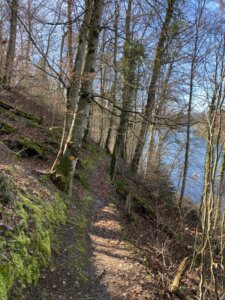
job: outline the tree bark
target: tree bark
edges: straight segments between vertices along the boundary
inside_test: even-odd
[[[97,57],[97,51],[99,39],[100,32],[100,28],[104,4],[103,0],[94,0],[93,10],[90,23],[91,25],[89,33],[88,46],[88,50],[85,62],[84,70],[83,74],[84,80],[81,87],[81,93],[78,106],[76,119],[74,131],[73,135],[75,144],[76,144],[80,147],[82,144],[84,136],[88,123],[90,106],[92,94],[93,84],[94,78],[96,73],[95,69]]]
[[[67,26],[68,32],[67,36],[68,52],[68,70],[69,78],[71,78],[73,70],[73,37],[72,20],[72,0],[67,0]]]
[[[113,58],[114,74],[114,80],[112,88],[112,95],[113,103],[116,104],[117,87],[118,75],[117,59],[118,39],[118,31],[119,11],[119,6],[117,3],[115,11],[114,30],[115,33],[114,38],[114,54]],[[112,113],[110,117],[109,127],[106,140],[105,148],[107,152],[107,153],[111,153],[111,148],[113,132],[114,122],[114,116]],[[115,108],[113,105],[113,113],[115,113]]]
[[[196,30],[194,43],[194,47],[191,64],[190,79],[189,98],[188,107],[187,118],[188,118],[187,122],[186,135],[185,156],[183,174],[182,179],[182,183],[179,201],[179,206],[182,207],[183,200],[186,184],[188,170],[189,162],[189,157],[190,139],[191,119],[192,110],[193,94],[193,90],[195,74],[196,65],[199,40],[199,36],[200,24],[205,4],[204,0],[203,1],[203,5],[201,8],[201,3],[199,3],[199,9],[200,9],[196,22]]]
[[[10,22],[10,30],[8,46],[7,50],[5,66],[4,70],[3,83],[8,84],[10,84],[10,81],[12,73],[14,63],[15,53],[16,42],[17,30],[17,22],[18,4],[18,0],[12,0],[10,4],[11,13]]]
[[[137,57],[134,49],[135,45],[132,43],[131,38],[130,25],[131,27],[131,16],[132,0],[129,0],[126,15],[126,40],[124,44],[124,53],[123,76],[123,92],[122,105],[122,109],[119,126],[117,130],[117,134],[112,157],[111,163],[110,174],[113,181],[116,173],[117,168],[117,164],[119,157],[121,157],[124,152],[124,141],[129,115],[127,111],[130,110],[130,106],[132,102],[132,96],[133,86],[135,78],[135,71],[136,61]]]
[[[63,133],[61,139],[60,148],[56,158],[51,169],[53,170],[57,164],[63,154],[65,154],[67,149],[68,145],[71,141],[75,123],[78,102],[79,100],[79,93],[82,80],[82,76],[84,63],[86,54],[86,49],[89,30],[89,26],[93,3],[94,0],[86,0],[85,5],[85,12],[83,21],[80,30],[78,47],[76,55],[75,62],[72,74],[69,85],[67,89],[66,106],[66,111],[64,121],[64,126]],[[67,34],[64,34],[62,38],[61,53],[64,46],[64,40]],[[60,56],[62,59],[62,52]],[[62,74],[62,69],[60,73]]]
[[[155,102],[156,92],[156,86],[160,72],[161,67],[163,58],[164,50],[167,39],[167,31],[173,16],[176,0],[168,0],[168,5],[165,20],[164,20],[160,35],[155,54],[155,58],[153,64],[153,68],[151,80],[148,91],[148,95],[147,102],[145,109],[143,121],[142,121],[140,133],[131,165],[132,171],[137,172],[138,167],[141,156],[144,148],[145,142],[146,137],[149,126],[148,119],[152,120],[151,119],[154,106]]]

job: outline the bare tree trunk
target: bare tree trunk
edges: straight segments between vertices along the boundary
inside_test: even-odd
[[[135,74],[136,63],[139,55],[140,55],[139,50],[140,52],[139,46],[131,41],[131,34],[130,30],[131,20],[131,14],[132,0],[129,0],[128,5],[126,16],[126,40],[124,46],[124,51],[123,80],[123,93],[122,106],[122,110],[120,118],[120,123],[117,132],[116,140],[112,157],[111,163],[110,174],[113,181],[116,173],[117,168],[117,164],[119,157],[124,156],[124,142],[129,116],[128,110],[129,112],[132,101],[132,96],[134,88]]]
[[[105,99],[103,98],[105,93],[106,87],[106,86],[107,66],[105,64],[103,59],[100,63],[101,67],[100,68],[100,77],[101,75],[100,82],[100,95],[102,96],[101,101],[101,116],[100,131],[100,135],[98,143],[100,147],[101,146],[102,146],[104,139],[104,134],[105,130],[104,126],[105,120],[104,121],[105,116],[104,107],[105,103]],[[102,40],[102,44],[100,48],[101,56],[103,56],[105,51],[105,45],[106,41],[107,31],[108,30],[104,29]]]
[[[59,75],[61,79],[63,76],[63,52],[65,43],[65,39],[68,33],[69,32],[65,31],[62,36],[61,39],[60,54],[59,66],[60,68]]]
[[[117,61],[118,43],[118,30],[119,10],[119,6],[117,2],[116,7],[115,13],[114,28],[114,34],[115,32],[114,39],[114,54],[113,58],[114,74],[114,80],[112,90],[112,96],[113,104],[116,104],[117,87],[118,75]],[[112,137],[114,124],[114,116],[112,113],[110,117],[109,127],[106,140],[105,148],[108,153],[111,153],[111,149],[110,149],[112,141]],[[113,105],[113,113],[115,113],[115,108]]]
[[[26,58],[25,67],[25,71],[28,73],[30,57],[31,47],[31,40],[28,35],[28,37],[26,49],[26,53],[25,60]],[[28,26],[29,33],[32,34],[32,24],[31,7],[31,0],[28,0],[27,6],[28,4],[27,10]]]
[[[72,0],[67,0],[67,20],[68,26],[67,24],[68,32],[67,36],[68,52],[68,70],[69,78],[71,78],[73,70],[73,38],[72,21]]]
[[[179,201],[179,206],[182,207],[183,200],[186,184],[188,170],[189,162],[189,157],[190,139],[191,119],[192,108],[193,94],[193,89],[195,74],[197,55],[199,40],[199,34],[200,24],[203,12],[205,5],[205,0],[203,0],[203,3],[199,3],[199,12],[197,16],[196,25],[196,31],[195,36],[194,47],[191,64],[190,79],[189,99],[187,117],[186,139],[185,152],[184,168],[183,170],[182,183]]]
[[[83,21],[81,27],[79,37],[79,42],[74,66],[69,86],[67,89],[66,110],[64,121],[64,127],[60,145],[59,151],[51,169],[53,170],[57,164],[63,154],[66,153],[67,147],[71,140],[74,127],[79,97],[80,86],[82,81],[82,77],[83,69],[86,53],[86,48],[88,36],[89,28],[89,24],[92,11],[93,0],[86,0],[85,7],[85,12]],[[66,35],[65,33],[62,38],[60,59],[62,64],[62,53],[64,45],[64,42]],[[62,75],[62,69],[61,72]]]
[[[80,30],[79,38],[79,42],[74,65],[71,78],[70,79],[70,83],[67,92],[67,111],[66,130],[67,132],[66,137],[66,141],[64,147],[64,154],[68,144],[71,141],[75,123],[76,115],[79,99],[79,93],[82,81],[82,77],[84,65],[86,54],[87,41],[88,39],[90,19],[91,17],[93,5],[94,0],[86,0],[85,13],[83,21]]]
[[[10,83],[11,76],[13,68],[14,59],[15,55],[16,40],[17,30],[17,22],[18,4],[18,0],[12,0],[10,4],[11,13],[10,22],[10,32],[8,46],[7,50],[5,66],[4,70],[3,83],[8,84]]]
[[[158,43],[155,54],[155,57],[153,65],[153,70],[150,84],[149,86],[147,103],[145,109],[144,116],[141,127],[139,138],[136,147],[133,159],[131,165],[132,171],[137,172],[138,167],[145,143],[146,136],[149,126],[148,119],[151,119],[154,106],[155,102],[156,92],[156,86],[160,72],[164,51],[165,46],[167,38],[167,31],[171,21],[173,17],[175,2],[176,4],[176,0],[168,0],[168,5],[165,20],[164,20]]]
[[[215,180],[219,157],[219,146],[220,128],[217,137],[217,142],[215,147],[216,128],[217,114],[219,107],[221,111],[224,99],[224,95],[222,98],[222,87],[224,79],[224,59],[225,49],[223,46],[223,52],[221,68],[221,73],[220,78],[218,84],[218,76],[219,60],[217,56],[217,60],[215,71],[214,89],[210,106],[209,110],[208,121],[208,135],[206,155],[205,163],[204,186],[201,203],[201,225],[202,229],[201,238],[201,247],[199,251],[201,259],[200,272],[201,276],[199,286],[199,299],[203,300],[204,298],[205,285],[207,268],[210,268],[211,278],[216,295],[216,299],[219,299],[217,285],[217,278],[215,277],[214,262],[214,254],[212,249],[214,245],[213,229],[213,219],[215,207]]]
[[[215,230],[218,224],[218,222],[221,218],[222,208],[222,196],[224,191],[223,184],[224,186],[225,168],[225,148],[224,146],[223,153],[223,157],[221,166],[220,171],[219,179],[218,184],[218,189],[215,206],[215,212],[213,228]]]
[[[88,50],[85,62],[84,70],[83,74],[84,78],[81,88],[81,93],[79,102],[78,107],[76,119],[75,123],[74,134],[73,133],[75,143],[79,146],[81,146],[88,123],[90,106],[92,94],[93,84],[94,78],[96,73],[95,69],[97,57],[97,51],[99,39],[101,21],[103,12],[104,4],[103,0],[94,0],[93,10],[90,23],[91,24],[89,33],[88,46]]]
[[[0,21],[0,80],[1,82],[3,77],[4,71],[3,65],[4,63],[4,47],[3,34],[2,30],[3,26],[3,21]]]
[[[191,119],[192,106],[193,92],[194,75],[195,71],[196,52],[196,50],[192,61],[191,68],[190,86],[189,97],[188,112],[187,119],[186,138],[185,154],[184,165],[182,180],[182,184],[181,189],[179,201],[179,206],[182,207],[183,200],[186,184],[187,175],[189,162],[189,157],[190,139]]]

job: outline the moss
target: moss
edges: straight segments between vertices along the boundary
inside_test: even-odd
[[[13,286],[13,291],[12,298],[16,298],[13,295],[19,293],[18,291],[23,287],[38,280],[40,273],[40,267],[47,264],[50,258],[52,245],[54,238],[54,231],[57,225],[65,221],[65,216],[66,204],[58,193],[50,200],[27,194],[22,194],[13,183],[9,175],[4,172],[0,176],[1,183],[3,178],[5,178],[5,190],[9,189],[13,189],[13,193],[9,195],[11,206],[11,215],[4,213],[7,207],[2,208],[3,222],[10,224],[13,229],[3,233],[0,242],[0,299],[7,299],[7,295]]]
[[[15,128],[14,128],[10,125],[7,123],[3,121],[0,121],[0,133],[3,134],[10,134],[16,131]]]
[[[51,181],[51,175],[47,174],[42,174],[44,175],[40,175],[39,178],[40,182],[45,184],[46,183],[50,183]]]
[[[93,157],[88,156],[88,157],[84,159],[80,159],[79,164],[81,167],[82,168],[88,170],[92,170],[94,167],[94,162],[92,158]]]
[[[68,193],[70,181],[70,175],[72,168],[72,159],[70,159],[74,157],[69,155],[65,154],[67,155],[63,155],[56,167],[56,175],[53,179],[54,183],[62,190]]]
[[[69,177],[70,174],[72,169],[72,159],[71,161],[68,155],[64,155],[60,160],[57,166],[56,167],[56,172],[62,174],[66,177]]]
[[[5,103],[5,102],[0,100],[0,105],[1,109],[6,110],[10,112],[13,111],[14,116],[15,115],[26,119],[33,123],[40,124],[42,123],[42,119],[40,118],[27,113],[24,111],[20,109],[16,109],[16,108],[10,105]]]
[[[90,143],[86,145],[86,149],[87,149],[89,153],[89,157],[90,157],[94,160],[98,160],[103,158],[105,155],[105,154],[104,150],[100,147],[92,143]]]
[[[0,106],[0,114],[1,114],[7,117],[11,120],[16,121],[18,118],[14,115],[16,114],[14,114],[8,110],[5,109]]]
[[[29,150],[33,152],[39,156],[43,156],[43,155],[46,150],[45,146],[40,142],[29,139],[31,138],[24,137],[19,140],[19,143],[25,147]]]
[[[85,145],[87,152],[88,150],[88,154],[85,158],[81,158],[79,159],[77,168],[80,170],[85,170],[85,172],[87,172],[93,170],[97,162],[98,161],[102,159],[105,155],[105,154],[104,150],[99,147],[95,144],[94,143],[90,143]]]
[[[84,189],[88,190],[89,188],[89,183],[88,178],[84,175],[86,174],[80,173],[79,176],[80,181],[82,186],[83,186]]]
[[[35,121],[31,119],[27,119],[26,122],[28,125],[34,128],[44,128],[42,124],[41,126],[41,123],[38,122],[38,123]]]
[[[14,187],[11,181],[9,176],[10,172],[8,169],[8,173],[4,172],[4,175],[2,176],[0,176],[0,195],[1,203],[4,204],[8,204],[15,198],[16,194],[14,190]]]
[[[116,183],[117,191],[118,189],[121,193],[128,194],[129,190],[128,183],[124,180],[118,180]]]
[[[49,152],[49,150],[44,144],[44,143],[37,141],[29,139],[31,138],[26,137],[22,137],[17,140],[7,139],[9,140],[4,140],[4,144],[9,148],[15,151],[15,156],[18,157],[30,157],[37,156],[41,158],[43,158],[45,153]]]
[[[88,284],[89,280],[87,270],[87,263],[89,259],[90,253],[88,232],[89,226],[89,217],[93,200],[91,196],[90,196],[87,191],[83,198],[77,204],[80,213],[75,215],[72,222],[75,229],[75,243],[71,245],[71,246],[68,250],[68,255],[72,257],[71,262],[71,268],[76,270],[77,278],[79,282],[82,282],[82,286]]]

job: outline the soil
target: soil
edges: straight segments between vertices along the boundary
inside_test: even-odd
[[[25,299],[50,299],[54,300],[59,299],[63,300],[76,299],[114,300],[125,299],[153,299],[151,295],[151,288],[147,281],[150,280],[147,268],[137,261],[135,261],[135,256],[131,245],[123,239],[124,215],[110,199],[111,184],[105,170],[108,166],[108,159],[102,159],[98,164],[94,171],[89,176],[90,191],[93,201],[93,205],[88,209],[89,221],[85,233],[85,249],[79,252],[78,236],[80,229],[76,219],[79,212],[80,204],[73,201],[70,206],[68,218],[66,225],[59,230],[57,239],[60,241],[59,250],[53,256],[50,268],[43,270],[41,278],[37,285],[26,292]],[[82,260],[86,262],[80,265],[80,269],[77,267]]]

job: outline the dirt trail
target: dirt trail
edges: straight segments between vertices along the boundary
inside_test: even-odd
[[[122,239],[123,215],[110,200],[111,184],[106,172],[108,160],[101,160],[95,170],[89,177],[90,191],[90,195],[85,197],[88,199],[92,198],[92,201],[86,201],[86,205],[71,203],[70,211],[66,225],[62,228],[58,234],[60,242],[59,253],[53,255],[52,263],[50,268],[43,271],[42,276],[38,285],[27,292],[25,300],[40,299],[67,300],[71,299],[78,300],[87,299],[92,300],[149,299],[153,299],[149,291],[148,276],[146,268],[135,260],[131,246]]]

